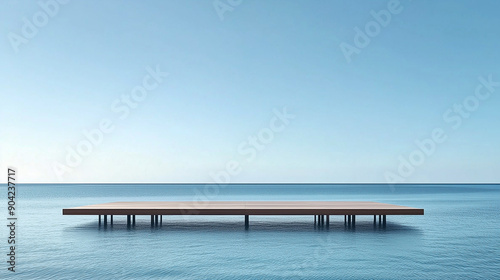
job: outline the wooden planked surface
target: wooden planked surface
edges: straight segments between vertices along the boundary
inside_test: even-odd
[[[424,215],[424,209],[375,202],[363,201],[210,201],[204,202],[182,201],[146,201],[138,202],[117,202],[92,205],[63,209],[63,215]]]

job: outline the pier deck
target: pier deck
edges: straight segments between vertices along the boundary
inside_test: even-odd
[[[180,201],[145,201],[141,202],[118,202],[90,205],[63,209],[63,215],[99,215],[99,225],[101,221],[101,215],[104,215],[104,223],[107,224],[107,215],[111,215],[111,222],[114,215],[127,215],[127,225],[131,225],[131,216],[135,225],[135,215],[150,215],[152,226],[158,223],[158,215],[162,221],[163,215],[245,215],[245,226],[248,228],[249,219],[249,215],[314,215],[314,221],[318,220],[318,224],[324,224],[326,216],[327,225],[329,224],[329,215],[344,215],[344,222],[354,225],[355,221],[356,215],[374,215],[374,223],[378,214],[380,224],[383,218],[384,225],[386,220],[386,215],[424,215],[424,209],[375,202],[363,201],[210,201],[206,202]]]

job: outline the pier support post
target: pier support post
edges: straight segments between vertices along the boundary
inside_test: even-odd
[[[107,215],[104,215],[104,226],[107,227]]]
[[[131,215],[127,215],[127,227],[130,227],[131,225]]]
[[[386,215],[383,215],[383,224],[385,227],[386,223]]]
[[[317,218],[317,215],[314,215],[314,225],[316,225],[317,221],[316,222]]]
[[[135,226],[136,220],[136,215],[133,215],[133,226]]]
[[[248,230],[249,226],[249,215],[245,215],[245,229]]]
[[[163,215],[160,215],[160,226],[162,226],[162,219]]]
[[[330,217],[330,215],[326,215],[326,226],[329,227]]]
[[[351,224],[351,215],[348,215],[348,219],[347,217],[348,221],[348,225],[350,226]]]
[[[347,223],[347,215],[344,215],[344,225],[348,224]]]
[[[374,221],[373,221],[375,225],[376,223],[376,215],[373,216]]]
[[[352,218],[352,225],[355,226],[356,215],[353,215]]]
[[[99,215],[99,228],[101,225],[101,215]]]
[[[110,225],[113,225],[113,215],[110,215]]]
[[[151,227],[154,227],[154,215],[151,215]]]
[[[155,226],[158,226],[158,215],[155,215]]]

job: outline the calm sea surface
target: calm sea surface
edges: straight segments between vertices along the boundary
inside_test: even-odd
[[[16,273],[7,271],[8,227],[2,226],[0,279],[294,279],[500,279],[500,185],[405,185],[392,188],[386,185],[231,185],[220,188],[207,188],[203,185],[95,185],[17,185],[17,212]],[[120,201],[194,200],[361,200],[397,204],[425,209],[425,216],[388,216],[386,228],[373,227],[373,216],[357,216],[355,229],[344,228],[343,216],[332,216],[329,229],[316,229],[313,224],[313,216],[250,216],[250,229],[245,232],[243,216],[194,216],[189,218],[165,216],[163,227],[151,229],[149,216],[138,216],[136,229],[127,230],[125,217],[115,216],[114,227],[98,228],[96,216],[63,216],[61,209],[92,204]],[[7,199],[5,190],[3,211],[4,223],[7,224]]]

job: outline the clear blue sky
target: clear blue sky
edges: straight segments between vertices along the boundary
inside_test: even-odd
[[[178,1],[72,1],[43,8],[37,1],[1,1],[0,6],[0,35],[0,91],[2,106],[0,110],[0,167],[15,166],[20,182],[212,182],[212,173],[228,172],[225,164],[239,164],[230,182],[386,182],[388,173],[398,176],[405,182],[500,182],[500,154],[500,86],[480,87],[481,100],[474,96],[480,77],[500,82],[500,1],[400,1],[399,5],[390,1],[244,1],[231,7],[223,0],[218,14],[213,1]],[[105,118],[112,122],[113,129],[73,166],[67,164],[68,151],[85,141],[84,130],[96,129]],[[169,74],[125,115],[121,98],[128,95],[156,67]],[[295,117],[280,126],[283,130],[273,132],[274,137],[257,148],[247,141],[253,135],[268,132],[276,111],[285,109]],[[425,156],[423,163],[408,157],[419,148],[414,141],[431,137],[434,128],[442,129],[446,139]],[[341,47],[343,43],[356,47],[357,27],[365,33],[365,27],[372,28],[368,43],[360,46],[347,60]],[[371,11],[387,10],[392,7],[390,21],[375,24]],[[471,112],[450,111],[465,101]],[[398,172],[404,158],[412,172]],[[247,154],[238,151],[241,145]]]

